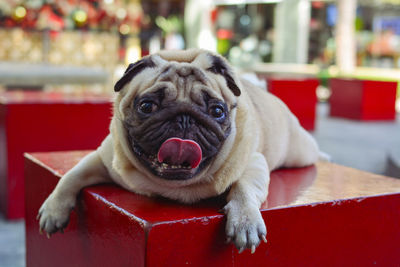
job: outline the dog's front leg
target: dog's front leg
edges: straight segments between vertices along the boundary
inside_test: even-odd
[[[227,198],[228,202],[223,210],[227,217],[226,232],[228,242],[232,241],[240,252],[247,248],[253,253],[262,239],[266,242],[266,227],[260,212],[260,207],[267,197],[269,182],[269,169],[266,161],[263,155],[259,153],[254,153],[247,168],[240,179],[233,184]]]
[[[105,166],[103,164],[97,151],[94,151],[86,156],[75,166],[62,177],[54,190],[45,201],[39,210],[38,217],[39,219],[40,231],[45,231],[49,237],[52,234],[58,231],[62,231],[68,224],[71,210],[75,207],[77,196],[81,189],[90,185],[111,181]]]

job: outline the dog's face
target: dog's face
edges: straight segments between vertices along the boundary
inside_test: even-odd
[[[241,94],[230,68],[223,58],[205,51],[190,50],[182,51],[167,52],[144,58],[134,64],[129,65],[124,75],[115,85],[115,89],[120,95],[117,105],[126,133],[131,152],[145,169],[160,178],[170,180],[190,180],[209,166],[217,156],[226,140],[232,131],[237,97]]]

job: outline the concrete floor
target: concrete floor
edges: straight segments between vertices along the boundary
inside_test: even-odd
[[[11,222],[6,222],[3,217],[0,217],[0,267],[25,267],[25,237],[24,224],[23,220]]]
[[[361,122],[350,120],[327,117],[329,109],[328,105],[321,103],[318,107],[318,117],[316,130],[313,134],[319,143],[321,150],[331,155],[333,162],[363,170],[380,174],[385,172],[387,156],[390,151],[395,151],[400,152],[400,117],[398,114],[396,122]],[[21,267],[25,266],[25,234],[23,221],[11,222],[7,222],[0,216],[0,267]]]
[[[400,117],[397,113],[397,119],[394,123],[389,121],[383,122],[363,122],[338,118],[332,118],[328,116],[329,108],[328,104],[320,104],[318,107],[318,118],[315,132],[313,134],[317,141],[321,150],[330,154],[333,162],[358,169],[379,174],[385,174],[387,158],[389,153],[397,155],[400,151]]]

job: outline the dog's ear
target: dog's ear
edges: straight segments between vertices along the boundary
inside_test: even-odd
[[[156,66],[154,62],[148,57],[145,58],[140,60],[135,63],[129,64],[129,65],[121,79],[117,81],[114,87],[114,91],[117,92],[119,91],[139,73],[146,68],[151,67],[151,68]]]
[[[235,96],[239,96],[241,95],[241,91],[234,80],[233,76],[230,72],[229,68],[222,58],[219,57],[214,55],[211,55],[211,60],[212,64],[210,68],[207,69],[207,70],[216,74],[220,74],[220,75],[224,76],[225,79],[227,83],[228,88],[232,91]]]

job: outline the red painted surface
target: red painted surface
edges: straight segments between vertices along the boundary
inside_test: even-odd
[[[340,117],[361,120],[394,120],[396,115],[395,107],[397,82],[377,81],[350,79],[342,79],[336,78],[330,80],[331,95],[330,100],[330,115]]]
[[[111,116],[111,106],[110,97],[102,96],[89,96],[68,95],[57,93],[29,92],[15,92],[0,93],[0,211],[9,219],[22,218],[24,214],[23,153],[28,152],[56,151],[86,149],[93,149],[97,147],[108,133],[108,129]]]
[[[315,129],[316,107],[317,101],[316,90],[319,84],[318,79],[308,78],[284,78],[277,76],[267,76],[266,78],[268,86],[268,91],[280,98],[298,118],[301,125],[307,130],[311,131]]]
[[[191,205],[185,205],[161,198],[151,198],[137,195],[110,184],[94,186],[84,189],[79,198],[78,205],[64,234],[56,234],[49,239],[38,233],[37,211],[41,204],[54,187],[60,176],[88,152],[70,152],[66,153],[37,153],[27,156],[25,163],[26,189],[26,228],[27,266],[85,266],[223,266],[397,266],[400,262],[400,249],[397,245],[400,235],[398,224],[400,217],[398,210],[400,203],[400,193],[392,188],[400,189],[400,180],[375,175],[328,163],[319,163],[315,166],[303,168],[279,170],[272,173],[268,201],[262,206],[262,214],[268,229],[267,244],[262,243],[253,255],[246,251],[239,255],[233,245],[224,243],[225,217],[217,212],[226,204],[223,196]]]

